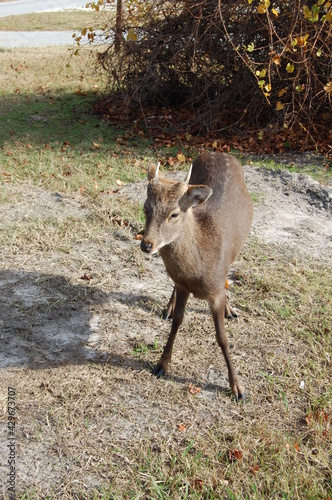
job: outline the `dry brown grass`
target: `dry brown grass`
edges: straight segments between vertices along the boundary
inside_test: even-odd
[[[43,12],[19,15],[8,16],[0,19],[0,30],[7,31],[51,31],[80,30],[87,26],[97,27],[99,22],[101,22],[101,16],[99,16],[94,12],[76,9],[71,11],[70,10],[55,12]]]
[[[156,380],[151,374],[171,327],[160,318],[172,288],[159,258],[145,259],[129,227],[142,228],[140,208],[117,194],[100,189],[93,196],[79,190],[82,178],[92,180],[99,168],[103,173],[113,152],[111,184],[121,173],[126,178],[139,178],[149,159],[136,143],[134,156],[129,147],[108,142],[106,147],[97,137],[113,130],[88,121],[78,135],[88,134],[89,144],[96,138],[100,147],[85,147],[85,163],[75,159],[75,147],[60,152],[59,144],[45,153],[43,137],[52,125],[45,121],[42,129],[27,131],[24,114],[49,98],[37,93],[38,85],[52,84],[47,72],[57,73],[45,65],[46,52],[42,50],[35,61],[38,69],[29,81],[28,69],[19,72],[15,83],[8,79],[8,90],[2,104],[7,106],[5,115],[16,135],[13,141],[8,131],[2,131],[0,267],[0,391],[3,409],[0,415],[0,456],[6,459],[8,438],[7,386],[16,387],[17,435],[17,498],[27,499],[196,498],[241,498],[326,499],[332,496],[331,473],[331,268],[317,259],[288,253],[282,246],[264,245],[252,236],[232,272],[231,299],[240,312],[239,320],[226,323],[232,356],[247,393],[247,404],[236,405],[229,392],[225,363],[214,338],[212,321],[203,302],[191,300],[175,345],[174,356],[166,379]],[[22,113],[14,116],[17,85],[34,95]],[[61,87],[77,88],[74,75],[53,80],[58,93],[52,94],[51,102],[59,100]],[[6,498],[6,462],[0,461],[1,494]],[[66,134],[79,126],[67,109],[59,107],[68,118]],[[32,68],[35,52],[26,51],[24,68]],[[70,162],[74,167],[66,185],[62,167]],[[9,74],[8,54],[0,53],[3,69]],[[54,49],[54,62],[61,61],[61,50]],[[203,389],[196,394],[189,393],[190,384]],[[45,176],[40,176],[39,163],[45,167]],[[50,129],[57,139],[59,128]],[[130,225],[120,224],[126,218]]]
[[[327,498],[330,493],[330,456],[331,366],[330,319],[331,296],[330,273],[317,262],[306,263],[296,258],[290,260],[273,248],[250,241],[237,265],[231,290],[232,301],[240,311],[240,319],[226,324],[234,360],[247,391],[247,405],[236,405],[230,396],[224,362],[214,338],[212,322],[203,302],[191,300],[176,346],[168,377],[157,381],[150,372],[168,335],[169,327],[159,316],[172,287],[158,259],[146,260],[127,228],[109,227],[109,220],[90,207],[90,212],[80,219],[69,216],[64,220],[40,217],[16,222],[2,239],[1,282],[7,300],[4,312],[10,307],[23,308],[28,313],[30,329],[42,324],[38,338],[33,336],[29,366],[13,366],[1,371],[1,387],[14,386],[17,392],[18,434],[18,490],[32,498],[219,498]],[[28,294],[29,285],[48,290],[48,304],[21,305],[18,292],[25,285]],[[78,318],[82,334],[54,350],[52,331],[74,328],[74,318]],[[190,383],[203,389],[196,395],[189,393]],[[20,333],[13,330],[11,334],[19,345]],[[84,274],[94,277],[89,282],[81,279]],[[6,281],[17,293],[11,296]],[[300,389],[300,381],[305,380],[305,390]],[[5,425],[5,414],[0,419]]]

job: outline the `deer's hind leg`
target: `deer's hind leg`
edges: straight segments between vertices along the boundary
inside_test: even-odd
[[[228,370],[229,384],[237,402],[241,397],[245,402],[245,396],[243,387],[239,384],[238,376],[232,362],[229,351],[228,342],[224,325],[224,319],[226,303],[226,295],[224,289],[221,293],[209,299],[209,305],[214,322],[216,334],[216,339],[218,344],[221,348],[225,359]]]
[[[226,319],[234,319],[238,317],[238,315],[235,309],[230,305],[228,298],[226,294],[225,309],[225,313],[224,315]]]
[[[163,317],[165,320],[172,319],[175,307],[176,301],[176,287],[174,286],[171,297],[170,298],[167,306],[166,309],[164,309],[162,313]]]

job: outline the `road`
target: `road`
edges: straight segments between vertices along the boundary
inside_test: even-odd
[[[30,13],[34,12],[49,11],[56,11],[66,9],[72,9],[85,7],[87,1],[83,0],[12,0],[14,1],[0,3],[0,17],[4,17],[12,15],[18,15]]]
[[[73,45],[74,41],[72,37],[73,31],[63,31],[47,32],[43,31],[33,32],[23,32],[25,31],[10,32],[0,31],[0,48],[8,48],[31,47],[43,47],[53,45]]]

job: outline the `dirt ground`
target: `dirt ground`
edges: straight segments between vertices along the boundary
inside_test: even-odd
[[[167,436],[173,429],[172,418],[189,422],[195,429],[219,419],[237,418],[238,411],[227,395],[228,388],[227,375],[222,357],[217,354],[211,320],[204,303],[191,299],[183,328],[180,332],[171,366],[172,377],[161,386],[148,372],[157,359],[170,327],[159,315],[170,295],[172,286],[159,257],[146,258],[128,227],[91,223],[94,209],[78,197],[72,198],[24,184],[0,184],[1,204],[0,232],[10,235],[1,246],[0,281],[0,387],[4,410],[0,425],[0,457],[7,457],[7,431],[5,402],[9,385],[17,390],[17,489],[46,492],[59,491],[67,473],[75,476],[74,454],[83,460],[89,437],[85,437],[84,445],[75,438],[75,428],[87,420],[82,408],[75,406],[79,397],[87,401],[90,433],[94,435],[96,450],[111,451],[126,465],[126,458],[118,451],[125,444],[135,446],[143,441],[146,433]],[[248,187],[254,199],[254,222],[250,237],[275,246],[281,253],[308,261],[312,258],[319,259],[328,267],[332,262],[332,188],[323,186],[302,174],[291,174],[286,171],[274,172],[246,165],[244,169]],[[241,358],[249,359],[255,344],[243,346],[239,333],[245,322],[253,322],[248,311],[241,311],[240,319],[230,326],[230,342],[235,364],[240,363],[241,381],[251,377],[256,365],[241,365]],[[84,481],[80,475],[77,481],[88,489],[111,479],[102,467],[100,452],[90,462],[85,462]],[[146,182],[121,187],[116,196],[125,200],[144,200]],[[189,383],[200,384],[203,389],[194,409],[188,401],[183,405],[183,385]],[[59,403],[69,405],[62,416],[68,433],[59,436],[56,407]],[[0,485],[6,484],[7,465],[0,460]],[[165,392],[173,393],[173,406],[165,408],[162,397]],[[95,429],[93,415],[104,412],[106,404],[108,413]],[[149,355],[144,357],[144,345],[151,349]],[[103,206],[112,204],[105,194]],[[247,411],[251,411],[249,386]],[[201,363],[196,344],[204,357]],[[0,497],[7,492],[0,486]],[[29,227],[34,229],[29,241]],[[216,398],[216,387],[222,392]],[[276,350],[272,341],[268,348]],[[59,227],[63,236],[58,240]],[[187,354],[183,355],[184,341]]]

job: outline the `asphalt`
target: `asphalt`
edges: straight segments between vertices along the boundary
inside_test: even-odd
[[[42,31],[34,32],[17,31],[19,32],[8,31],[10,32],[0,31],[0,48],[6,48],[10,49],[24,47],[42,47],[54,45],[67,45],[69,46],[74,45],[74,41],[72,37],[73,33],[72,31],[64,31],[46,32]]]
[[[34,12],[51,11],[57,11],[65,9],[70,9],[81,8],[85,7],[87,1],[83,0],[12,0],[14,1],[0,3],[0,17],[5,17],[13,15],[20,15]]]

